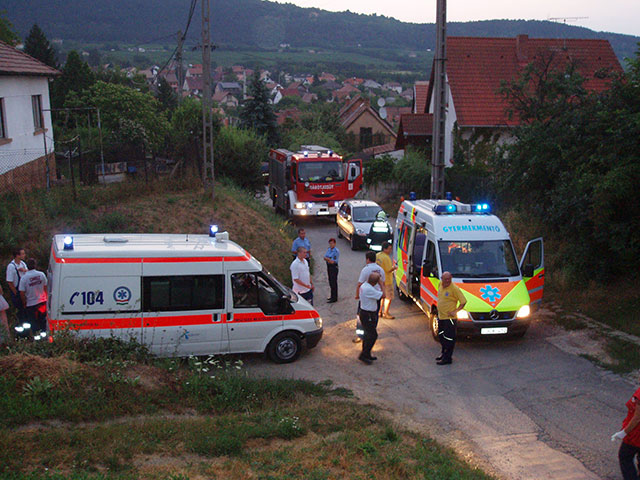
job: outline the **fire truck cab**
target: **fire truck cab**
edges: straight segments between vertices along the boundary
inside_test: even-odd
[[[356,159],[347,161],[328,148],[315,145],[303,145],[298,153],[283,149],[272,149],[269,154],[269,193],[276,211],[283,211],[288,217],[337,215],[339,201],[354,197],[362,188],[362,160]]]

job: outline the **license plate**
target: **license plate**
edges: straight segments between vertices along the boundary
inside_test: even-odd
[[[506,334],[509,328],[505,327],[493,327],[491,328],[481,328],[481,333],[482,335],[489,334]]]
[[[329,212],[327,211],[320,211],[319,210],[318,215],[329,215]]]

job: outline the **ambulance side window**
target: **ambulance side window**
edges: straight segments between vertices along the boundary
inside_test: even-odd
[[[258,288],[255,273],[237,273],[231,275],[232,284],[233,302],[234,308],[258,308]]]
[[[224,275],[189,275],[185,276],[167,276],[143,277],[143,311],[147,312],[168,311],[202,310],[214,310],[224,308]]]
[[[423,270],[423,276],[430,276],[432,275],[438,277],[438,269],[436,255],[436,251],[435,244],[431,241],[427,241],[427,250],[425,258],[425,267],[428,267],[428,269]]]

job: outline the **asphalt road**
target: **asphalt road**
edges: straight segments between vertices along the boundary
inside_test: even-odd
[[[336,237],[335,223],[326,218],[304,222],[315,259],[315,305],[324,320],[324,335],[319,345],[290,365],[277,365],[257,357],[247,359],[247,369],[254,374],[307,379],[317,381],[331,379],[335,385],[349,388],[362,401],[380,406],[400,424],[425,433],[455,448],[460,454],[502,478],[515,479],[620,479],[616,453],[619,443],[610,442],[610,436],[619,429],[626,412],[624,405],[634,390],[634,383],[596,367],[586,359],[557,347],[566,333],[549,322],[550,312],[543,310],[536,316],[526,336],[519,340],[490,339],[458,341],[452,366],[437,366],[434,360],[441,348],[432,338],[424,314],[413,304],[394,299],[390,308],[395,320],[380,319],[379,338],[374,350],[379,359],[370,367],[356,360],[361,344],[353,344],[356,304],[354,297],[358,274],[364,263],[364,251],[352,252],[344,238],[337,241],[340,252],[339,303],[326,304],[329,290],[323,258],[329,237]]]

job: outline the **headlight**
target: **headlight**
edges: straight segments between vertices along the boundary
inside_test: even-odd
[[[304,209],[306,206],[306,204],[301,202],[299,202],[294,204],[294,208],[299,209]]]
[[[307,215],[307,211],[308,210],[304,209],[300,211],[300,214],[303,215]]]
[[[318,329],[322,328],[323,324],[323,321],[321,317],[319,317],[314,319],[315,324]]]
[[[457,318],[461,320],[464,320],[469,319],[469,313],[465,310],[459,310],[457,313]]]
[[[367,234],[362,230],[363,229],[358,228],[355,229],[356,233],[357,234],[362,236]]]
[[[22,325],[23,329],[25,329],[26,330],[31,328],[31,324],[28,322],[24,322]]]
[[[525,318],[529,316],[530,314],[530,306],[528,305],[523,305],[518,311],[516,315],[516,318]]]

